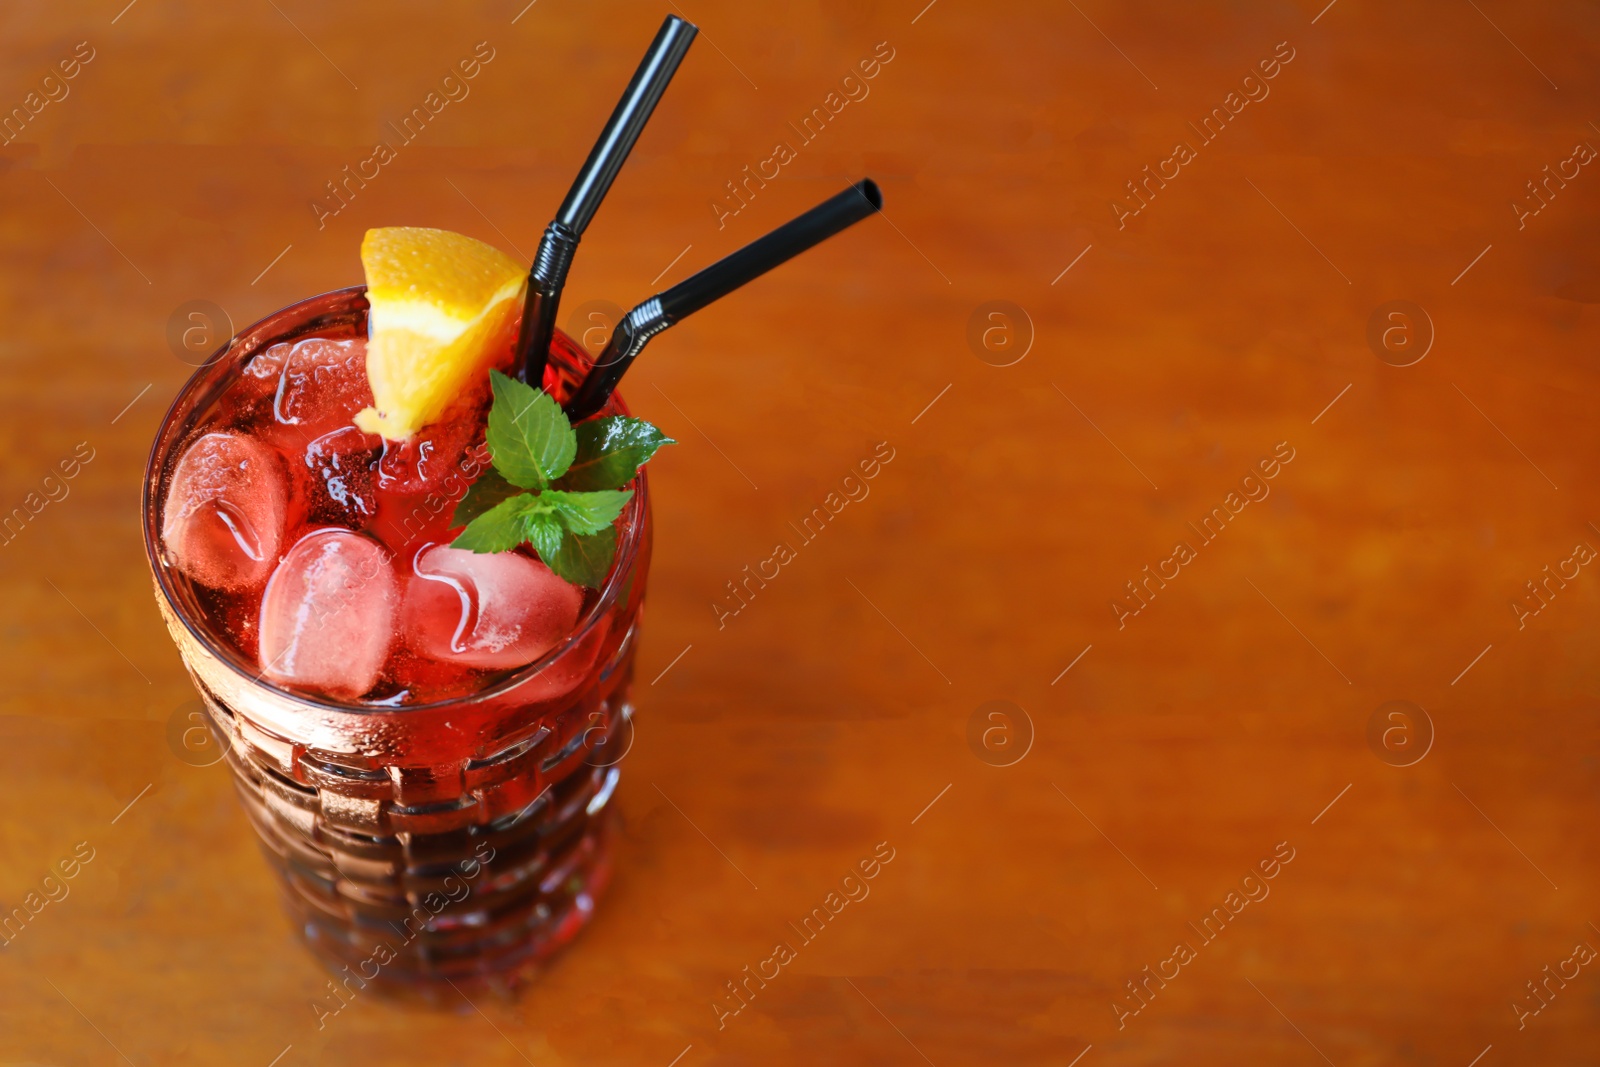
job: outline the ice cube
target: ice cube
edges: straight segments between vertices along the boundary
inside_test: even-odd
[[[201,585],[232,591],[256,585],[267,578],[281,550],[287,523],[286,480],[281,456],[269,446],[255,439],[231,433],[215,432],[201,436],[186,449],[175,466],[163,510],[163,542],[173,566]]]
[[[303,457],[306,474],[304,479],[310,518],[314,521],[359,526],[376,513],[376,499],[373,484],[381,437],[365,434],[351,424],[318,437],[307,445]]]
[[[373,402],[365,366],[366,343],[364,339],[333,340],[322,338],[309,338],[290,345],[275,345],[256,359],[269,367],[275,362],[282,363],[274,406],[274,416],[279,423],[297,427],[300,435],[308,440],[350,423],[355,413]]]
[[[395,613],[400,600],[396,576],[388,553],[372,539],[340,529],[321,529],[306,535],[292,547],[269,581],[262,601],[260,624],[260,659],[264,674],[273,681],[351,698],[370,690],[377,681],[394,636]]]
[[[272,411],[281,374],[283,358],[291,346],[281,343],[256,352],[244,365],[237,376],[228,387],[224,403],[241,417],[234,425],[240,425],[246,422],[273,421]]]
[[[437,660],[493,669],[513,668],[531,663],[565,638],[575,626],[583,597],[581,590],[556,576],[545,564],[515,552],[480,554],[435,544],[418,552],[413,565],[414,576],[408,579],[403,624],[408,644],[418,653]]]

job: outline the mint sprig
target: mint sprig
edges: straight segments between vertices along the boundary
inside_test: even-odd
[[[676,443],[645,420],[616,416],[585,422],[574,428],[552,396],[497,371],[491,371],[493,402],[488,420],[487,443],[493,465],[473,484],[454,510],[453,523],[464,527],[451,546],[479,553],[505,552],[527,541],[552,571],[569,582],[598,589],[611,566],[616,546],[615,522],[634,493],[623,488],[662,445]]]

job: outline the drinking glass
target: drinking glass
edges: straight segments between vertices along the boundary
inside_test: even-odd
[[[145,542],[159,607],[204,706],[210,728],[223,748],[242,806],[279,881],[287,910],[306,941],[345,980],[418,988],[457,980],[518,983],[583,928],[609,878],[613,796],[631,727],[630,688],[652,537],[646,474],[641,469],[621,518],[615,565],[597,595],[590,593],[573,634],[539,660],[467,696],[412,706],[374,706],[296,694],[272,684],[216,630],[201,591],[170,566],[162,544],[160,510],[173,464],[200,422],[254,354],[274,344],[312,337],[339,339],[366,336],[368,307],[363,286],[317,296],[283,309],[243,331],[207,361],[181,390],[158,431],[147,465],[143,494]],[[571,338],[557,334],[545,383],[558,397],[569,395],[591,362]],[[613,398],[605,414],[627,414],[621,399]]]

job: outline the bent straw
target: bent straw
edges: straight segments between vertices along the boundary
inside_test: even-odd
[[[522,321],[515,353],[519,378],[537,388],[541,388],[559,302],[577,245],[696,35],[697,27],[675,15],[668,15],[662,25],[575,180],[557,214],[544,233],[529,274]]]
[[[881,192],[873,181],[865,178],[775,230],[632,309],[613,332],[611,340],[564,409],[573,422],[599,412],[626,371],[654,335],[882,208]]]

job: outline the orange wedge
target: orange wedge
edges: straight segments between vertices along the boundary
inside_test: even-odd
[[[366,367],[375,405],[356,414],[355,423],[362,431],[402,441],[438,419],[445,409],[509,353],[520,313],[527,269],[490,245],[450,231],[423,228],[395,227],[367,230],[361,249],[370,306]]]

